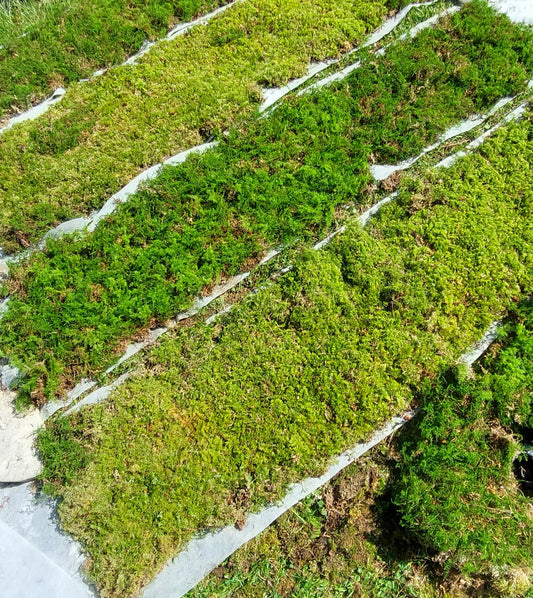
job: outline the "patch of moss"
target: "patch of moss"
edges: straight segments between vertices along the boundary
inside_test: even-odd
[[[382,21],[385,11],[384,2],[373,0],[247,0],[214,19],[206,26],[194,28],[189,34],[158,45],[135,66],[118,67],[89,82],[71,86],[62,102],[36,121],[20,124],[0,137],[0,243],[8,253],[37,239],[54,224],[101,207],[105,200],[143,170],[180,151],[201,143],[203,139],[226,128],[239,118],[252,114],[261,98],[259,86],[281,84],[306,72],[309,62],[338,55],[359,41]]]
[[[13,110],[26,108],[47,96],[58,86],[64,86],[90,76],[97,70],[121,63],[130,55],[137,51],[146,40],[163,36],[173,24],[179,21],[186,21],[226,3],[222,0],[172,0],[165,2],[154,0],[92,0],[88,3],[77,0],[55,0],[44,2],[7,2],[7,6],[0,6],[0,119]]]
[[[345,84],[285,102],[267,119],[254,119],[240,130],[233,129],[217,149],[201,156],[192,156],[185,164],[167,169],[144,190],[134,196],[90,235],[48,242],[47,252],[34,254],[28,262],[12,268],[8,291],[12,296],[0,330],[0,349],[27,374],[20,394],[37,401],[48,400],[84,376],[93,376],[110,365],[127,338],[157,321],[162,321],[189,305],[192,298],[210,284],[250,266],[267,246],[311,238],[332,225],[338,205],[369,201],[363,191],[370,181],[367,163],[372,158],[378,160],[400,159],[416,153],[451,123],[490,106],[503,92],[514,93],[524,85],[525,68],[517,65],[516,57],[531,50],[509,41],[509,23],[477,3],[450,22],[422,34],[412,42],[390,48],[388,55],[361,67]],[[72,126],[46,131],[46,144],[57,148],[76,144],[80,131]],[[495,79],[486,64],[495,47],[506,57]],[[483,55],[473,23],[477,23],[487,49]],[[457,85],[457,64],[461,64],[461,85]]]
[[[505,341],[506,347],[483,362],[474,379],[440,380],[424,398],[424,405],[411,435],[403,443],[397,475],[392,487],[392,497],[398,509],[404,531],[426,548],[427,553],[441,554],[441,561],[447,570],[454,568],[467,576],[480,575],[495,580],[501,595],[514,596],[524,593],[511,590],[512,572],[522,570],[526,579],[532,574],[531,555],[533,548],[533,522],[530,500],[521,493],[513,473],[513,461],[520,450],[512,428],[518,418],[522,427],[530,427],[533,404],[533,303],[527,300],[515,314],[516,321],[510,324],[512,338]]]
[[[511,434],[517,415],[531,410],[533,403],[533,302],[526,300],[513,307],[498,340],[466,379],[451,369],[426,391],[424,407],[419,415],[394,438],[374,449],[320,490],[277,520],[270,528],[241,548],[187,596],[199,598],[230,596],[235,598],[299,596],[303,598],[358,596],[435,598],[439,596],[530,596],[533,529],[529,501],[519,492],[509,461],[516,441]],[[398,503],[399,513],[391,507],[391,493]],[[526,421],[519,415],[521,429]]]
[[[201,325],[178,331],[151,353],[146,372],[119,389],[106,404],[86,409],[72,421],[72,429],[91,431],[82,441],[89,463],[84,469],[67,473],[53,468],[53,462],[68,463],[55,453],[51,461],[44,450],[48,480],[62,500],[59,510],[63,527],[83,543],[91,558],[89,571],[105,595],[132,595],[195,531],[238,520],[244,511],[279,496],[290,482],[321,471],[329,459],[362,438],[391,415],[408,405],[424,380],[433,377],[477,339],[493,319],[501,317],[516,297],[532,293],[533,138],[531,117],[500,131],[479,153],[464,159],[449,171],[406,183],[398,202],[383,209],[367,230],[354,225],[324,252],[305,252],[281,281],[247,299],[213,328]],[[47,424],[52,437],[56,422]],[[62,486],[61,479],[74,480]]]

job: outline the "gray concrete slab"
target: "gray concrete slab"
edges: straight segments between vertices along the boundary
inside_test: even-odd
[[[0,586],[2,594],[5,598],[89,598],[91,594],[86,587],[69,575],[18,533],[0,520],[0,536],[2,540],[0,544]]]

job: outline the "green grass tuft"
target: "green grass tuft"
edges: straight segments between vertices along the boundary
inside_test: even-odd
[[[97,70],[124,62],[128,56],[137,51],[145,40],[164,36],[173,23],[189,20],[198,15],[214,9],[225,3],[223,0],[172,0],[165,2],[154,0],[92,0],[84,2],[80,0],[58,0],[21,2],[17,0],[9,0],[4,6],[0,4],[0,119],[12,111],[24,109],[47,96],[60,85],[65,86],[91,76]]]

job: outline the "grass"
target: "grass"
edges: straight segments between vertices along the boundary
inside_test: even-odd
[[[91,76],[97,70],[121,63],[130,55],[137,51],[145,40],[163,36],[175,22],[189,20],[225,3],[221,0],[172,0],[165,2],[154,0],[92,0],[86,3],[79,0],[60,0],[20,2],[16,0],[8,2],[4,7],[0,6],[0,98],[0,119],[13,111],[24,109],[47,96],[59,86],[65,86]]]
[[[8,311],[2,321],[0,348],[26,375],[20,395],[38,402],[52,398],[84,376],[93,376],[110,365],[126,340],[143,328],[165,320],[190,304],[192,298],[213,283],[255,263],[266,246],[312,237],[331,226],[337,207],[353,200],[359,204],[369,201],[363,192],[370,182],[367,163],[372,159],[383,161],[398,160],[414,154],[437,137],[446,127],[471,113],[487,109],[498,97],[522,89],[526,70],[515,61],[516,56],[532,51],[525,47],[507,50],[508,24],[480,4],[475,4],[450,23],[426,32],[411,43],[392,47],[387,56],[361,67],[346,83],[310,96],[290,99],[267,119],[250,121],[244,130],[233,130],[215,151],[190,158],[184,165],[168,168],[144,190],[134,196],[91,235],[48,242],[47,252],[34,254],[28,262],[12,268],[6,292],[12,293]],[[489,70],[495,48],[506,56],[495,79]],[[459,76],[458,63],[468,72]]]
[[[3,46],[12,41],[24,35],[29,27],[41,25],[52,12],[64,10],[65,4],[60,0],[51,0],[44,2],[37,0],[4,0],[0,5],[0,46]]]
[[[161,43],[136,66],[117,67],[96,80],[71,86],[62,102],[36,121],[22,124],[6,132],[0,139],[0,243],[6,252],[12,252],[36,240],[53,225],[101,206],[107,198],[143,170],[169,156],[198,144],[215,132],[223,130],[236,120],[252,113],[260,100],[260,85],[277,85],[306,72],[309,62],[337,55],[359,41],[381,22],[386,10],[383,2],[372,0],[264,0],[246,0],[203,27],[194,28],[187,36]]]
[[[309,497],[232,556],[188,595],[192,598],[223,597],[250,598],[375,596],[380,598],[456,596],[531,596],[531,553],[533,538],[533,524],[530,514],[531,503],[519,490],[510,464],[516,449],[516,440],[511,433],[518,426],[532,430],[533,384],[533,302],[525,301],[515,307],[505,327],[505,334],[475,369],[475,378],[467,379],[450,370],[425,390],[423,411],[387,446],[380,446],[346,470],[317,494]],[[399,512],[391,508],[391,495],[397,501]]]
[[[528,167],[533,157],[532,119],[528,117],[523,123],[500,130],[478,153],[462,160],[453,169],[406,183],[398,202],[385,208],[367,230],[354,225],[324,252],[306,251],[280,281],[247,299],[213,327],[202,325],[180,329],[150,354],[146,371],[115,392],[109,401],[70,417],[70,430],[53,419],[39,441],[45,465],[43,477],[47,489],[62,499],[59,509],[63,527],[81,541],[90,556],[89,572],[104,596],[133,594],[198,530],[241,520],[246,511],[278,496],[289,483],[322,470],[331,457],[366,436],[374,427],[410,403],[422,380],[436,376],[443,366],[451,363],[518,297],[532,292],[532,180]],[[63,449],[76,442],[79,450]]]
[[[354,596],[378,598],[435,598],[442,595],[436,587],[419,574],[416,563],[407,558],[401,564],[380,555],[376,537],[380,532],[379,521],[374,512],[374,501],[380,499],[390,475],[389,465],[380,447],[347,469],[318,493],[310,496],[281,517],[270,527],[235,553],[186,596],[189,598],[286,598],[350,598]]]

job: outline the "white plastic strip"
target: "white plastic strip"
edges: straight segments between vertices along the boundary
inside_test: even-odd
[[[62,99],[67,91],[61,87],[56,89],[50,97],[26,111],[19,114],[9,119],[6,125],[0,128],[0,135],[10,129],[17,124],[25,121],[34,120],[46,112],[47,112],[50,107],[62,100]]]
[[[193,153],[201,154],[214,147],[219,144],[217,142],[205,143],[187,150],[183,151],[159,164],[153,166],[141,173],[120,190],[111,197],[97,213],[88,219],[87,230],[93,232],[100,221],[114,212],[118,204],[126,202],[129,197],[137,192],[141,184],[154,179],[160,174],[161,170],[164,166],[174,166],[182,163]],[[57,236],[57,234],[52,233],[52,236]]]
[[[497,338],[498,337],[498,333],[501,327],[501,322],[494,321],[489,327],[482,338],[476,343],[466,352],[461,357],[459,360],[460,363],[463,363],[468,366],[472,366],[488,349]]]
[[[53,500],[45,497],[36,497],[34,485],[29,483],[14,485],[0,485],[0,520],[2,528],[0,532],[0,577],[3,596],[7,598],[72,598],[96,596],[83,581],[81,572],[85,558],[76,542],[70,537],[60,531],[55,514],[57,507]]]
[[[224,283],[214,287],[211,293],[205,297],[198,297],[191,308],[178,314],[164,326],[150,331],[147,338],[143,341],[130,344],[117,362],[106,370],[106,374],[111,373],[121,365],[142,350],[151,346],[164,334],[174,327],[181,321],[194,316],[218,298],[227,293],[241,283],[251,275],[250,271],[232,277]],[[45,420],[59,410],[68,407],[86,392],[97,385],[96,380],[82,380],[73,390],[68,393],[64,401],[55,401],[47,403],[41,410],[41,415]],[[77,411],[79,407],[89,404],[94,404],[106,400],[112,390],[124,382],[129,375],[125,377],[121,377],[111,385],[96,389],[67,412]],[[272,250],[264,257],[259,266],[266,264],[278,254],[281,250]]]
[[[351,73],[362,66],[362,61],[357,61],[341,70],[332,74],[325,78],[315,82],[309,86],[300,90],[297,95],[302,95],[343,80]],[[445,16],[449,16],[457,12],[461,9],[459,6],[453,6],[444,10],[440,13],[431,17],[410,29],[408,33],[401,35],[398,41],[413,38],[421,31],[434,25]],[[386,50],[391,45],[387,45],[374,52],[374,56],[382,56],[386,54]]]
[[[146,54],[156,45],[162,41],[168,41],[184,34],[194,27],[207,24],[212,19],[238,3],[246,0],[234,0],[234,1],[217,9],[214,11],[190,22],[177,24],[164,38],[151,42],[145,41],[140,50],[129,58],[119,66],[131,65],[136,64],[139,59]],[[18,123],[35,119],[46,112],[53,105],[62,100],[67,90],[60,87],[49,98],[38,104],[28,110],[9,119],[6,125],[0,128],[0,135],[11,128]],[[95,78],[104,74],[108,69],[101,69],[94,72],[90,78]],[[81,82],[87,81],[90,79],[82,79]]]
[[[100,388],[87,395],[83,400],[69,408],[64,414],[66,416],[70,415],[79,411],[86,406],[98,404],[106,400],[114,390],[123,384],[130,377],[132,372],[127,372],[123,374],[112,383],[106,386]]]
[[[526,101],[502,118],[499,122],[467,145],[464,150],[459,151],[452,155],[445,158],[435,165],[435,168],[443,167],[444,168],[448,168],[454,165],[460,158],[464,157],[480,146],[489,137],[503,125],[520,119],[525,112],[530,102]]]
[[[533,4],[532,0],[489,0],[489,3],[501,12],[505,13],[512,21],[533,25]]]
[[[39,550],[30,542],[0,520],[0,580],[3,595],[10,598],[27,598],[31,596],[42,598],[56,598],[62,596],[72,598],[89,598],[93,595],[87,586],[67,573],[57,564],[48,558],[46,554]],[[20,572],[22,575],[13,575],[12,572]]]
[[[206,24],[215,17],[221,14],[236,4],[245,0],[235,0],[221,7],[210,13],[191,22],[181,23],[177,24],[162,40],[158,40],[151,42],[145,42],[139,51],[126,60],[124,64],[133,65],[137,63],[139,59],[148,53],[159,41],[172,40],[183,35],[194,27]]]
[[[357,221],[363,226],[366,226],[373,215],[377,214],[383,206],[391,202],[394,198],[398,196],[398,192],[396,191],[378,202],[357,217]],[[320,250],[331,243],[334,238],[346,230],[346,224],[330,234],[322,240],[313,246],[313,250]]]

